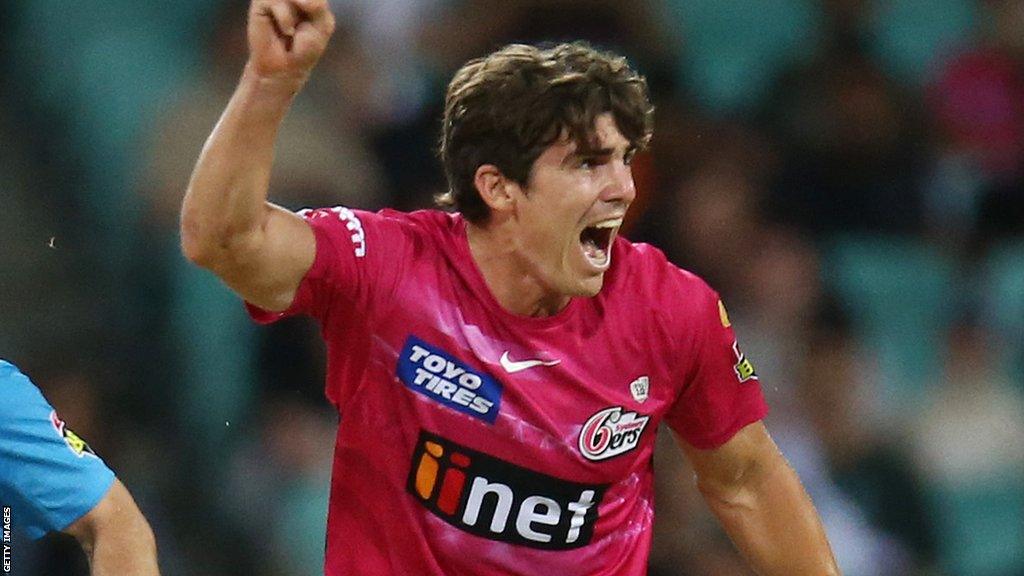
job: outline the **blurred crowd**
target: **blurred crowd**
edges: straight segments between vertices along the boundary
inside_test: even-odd
[[[284,206],[424,207],[445,187],[435,152],[445,84],[460,63],[507,43],[582,39],[625,54],[648,79],[657,110],[654,146],[633,165],[639,193],[626,236],[658,245],[679,265],[702,275],[720,292],[773,409],[767,425],[814,499],[846,576],[1022,576],[1024,563],[1024,0],[332,0],[339,25],[328,51],[279,134],[271,198]],[[316,326],[302,319],[256,329],[235,297],[212,276],[187,264],[178,251],[177,213],[193,163],[233,88],[246,58],[245,1],[21,0],[0,5],[0,355],[21,366],[131,489],[156,531],[165,575],[307,576],[320,573],[332,446],[337,419],[322,396],[324,358]],[[659,435],[656,533],[651,576],[727,576],[749,574],[703,504],[670,432]],[[19,566],[26,574],[83,575],[83,556],[62,537],[48,537]]]

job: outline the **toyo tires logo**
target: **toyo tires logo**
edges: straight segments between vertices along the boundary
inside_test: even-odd
[[[475,369],[449,352],[410,335],[403,348],[397,367],[397,376],[406,387],[451,409],[491,424],[495,422],[500,409],[502,390],[501,384],[486,373]]]
[[[602,410],[591,416],[582,428],[579,438],[579,450],[585,458],[592,461],[605,460],[628,452],[636,448],[650,416],[640,416],[634,412],[624,412],[623,407],[617,406]]]

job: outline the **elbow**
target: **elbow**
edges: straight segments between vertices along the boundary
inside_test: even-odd
[[[238,233],[228,229],[220,228],[210,223],[202,223],[183,214],[180,231],[180,237],[182,253],[189,262],[206,269],[214,271],[223,263],[231,259],[246,243],[247,235]]]
[[[181,249],[184,256],[192,263],[221,276],[228,271],[246,267],[246,263],[250,262],[255,254],[259,253],[259,234],[254,234],[230,232],[214,233],[189,233],[183,226],[181,238]]]
[[[208,267],[212,257],[210,235],[205,233],[199,217],[192,211],[188,210],[186,205],[181,214],[180,227],[180,235],[181,249],[184,256],[191,262],[202,267]]]
[[[214,260],[210,242],[203,239],[200,235],[183,225],[181,231],[181,247],[182,253],[188,261],[198,266],[205,268],[210,268]]]
[[[182,253],[191,263],[217,273],[220,268],[235,266],[259,252],[263,235],[263,222],[240,223],[224,220],[213,219],[186,207],[182,212],[180,224],[180,239]]]

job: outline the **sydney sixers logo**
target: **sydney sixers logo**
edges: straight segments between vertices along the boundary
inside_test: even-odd
[[[584,457],[592,461],[605,460],[633,450],[638,444],[644,429],[648,422],[650,416],[640,416],[634,412],[624,412],[622,407],[617,406],[602,410],[590,417],[582,429],[579,438],[579,448]]]

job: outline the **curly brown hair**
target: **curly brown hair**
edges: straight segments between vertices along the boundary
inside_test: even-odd
[[[643,149],[652,137],[653,109],[645,79],[630,67],[624,57],[596,50],[584,42],[572,42],[547,48],[518,44],[508,45],[484,57],[469,61],[454,76],[447,89],[440,153],[449,189],[435,199],[441,207],[457,209],[470,221],[479,223],[487,220],[490,210],[474,186],[476,169],[483,164],[494,164],[507,177],[525,187],[534,162],[545,149],[563,135],[575,141],[582,151],[595,145],[594,123],[597,116],[610,111],[619,130],[637,150]]]

